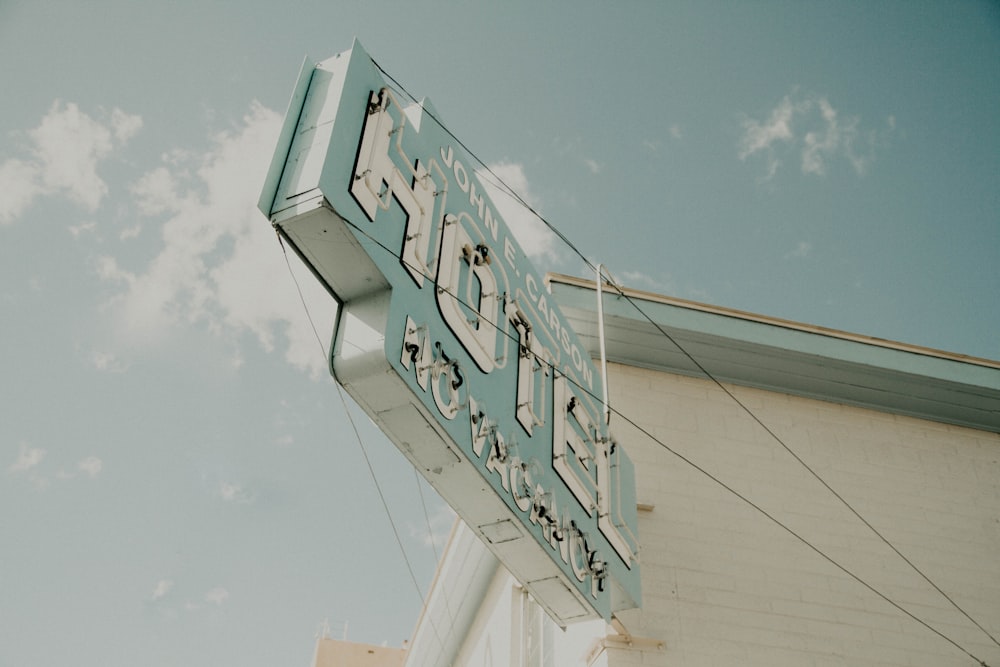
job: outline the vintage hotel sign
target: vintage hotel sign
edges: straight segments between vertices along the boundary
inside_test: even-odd
[[[413,105],[389,85],[357,42],[351,50],[315,65],[307,61],[298,79],[259,206],[341,305],[330,368],[341,384],[559,624],[603,616],[640,604],[633,463],[607,432],[596,400],[602,379],[486,193],[471,159],[442,127],[428,104]]]

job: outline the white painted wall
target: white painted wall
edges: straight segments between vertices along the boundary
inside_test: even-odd
[[[595,639],[603,636],[606,627],[603,621],[590,621],[573,624],[565,630],[559,628],[505,569],[501,567],[497,571],[487,591],[477,617],[469,629],[462,647],[453,663],[453,667],[607,667],[607,659],[604,655],[588,665],[586,658],[587,650]]]
[[[969,667],[976,664],[968,655],[899,611],[743,501],[616,415],[611,430],[636,464],[639,503],[653,508],[639,513],[644,608],[619,614],[633,646],[601,621],[575,625],[562,632],[550,622],[550,648],[540,660],[525,660],[525,596],[506,569],[477,568],[489,577],[475,593],[464,595],[456,563],[475,560],[486,548],[463,537],[450,549],[434,589],[464,609],[448,620],[437,614],[437,626],[461,625],[453,666],[584,667],[601,667],[868,666]],[[1000,637],[1000,435],[744,387],[727,387],[896,547],[996,637]],[[611,363],[611,405],[671,448],[748,498],[847,569],[993,667],[1000,667],[1000,649],[928,584],[717,386],[707,381]],[[442,664],[428,653],[422,663],[411,650],[407,665]]]
[[[849,665],[967,666],[976,664],[968,655],[904,615],[744,502],[619,418],[612,417],[611,428],[636,464],[639,502],[654,505],[653,511],[639,512],[644,608],[620,615],[631,634],[666,641],[664,651],[608,649],[609,667],[646,666],[788,665],[826,667]],[[882,534],[989,631],[1000,638],[1000,435],[748,388],[729,387],[746,405]],[[928,584],[712,382],[613,364],[610,369],[611,404],[672,448],[753,501],[839,563],[991,665],[1000,665],[1000,649]]]

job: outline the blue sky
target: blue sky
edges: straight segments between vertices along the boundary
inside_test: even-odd
[[[320,60],[350,47],[354,36],[410,93],[431,98],[449,128],[589,257],[630,287],[980,357],[1000,359],[1000,8],[988,2],[533,3],[377,2],[260,3],[0,1],[0,307],[3,312],[0,447],[0,664],[150,665],[308,664],[317,627],[327,618],[334,635],[400,646],[418,618],[420,600],[272,230],[255,206],[284,109],[304,55]],[[420,587],[427,587],[450,524],[449,512],[359,411],[351,409]],[[540,270],[581,274],[581,261],[539,229],[525,228]],[[332,305],[307,274],[295,268],[324,345],[332,328]]]

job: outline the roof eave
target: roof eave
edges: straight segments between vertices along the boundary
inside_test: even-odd
[[[704,376],[706,371],[721,381],[1000,433],[1000,362],[966,356],[692,302],[626,288],[619,293],[609,285],[604,291],[605,334],[608,361],[693,376]],[[551,273],[546,278],[555,300],[593,357],[599,355],[595,282]]]

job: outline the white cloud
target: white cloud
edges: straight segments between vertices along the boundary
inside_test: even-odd
[[[45,457],[46,453],[45,449],[29,447],[26,443],[21,443],[19,449],[20,449],[18,457],[14,463],[8,467],[9,472],[15,473],[24,472],[36,467]]]
[[[856,172],[860,175],[864,173],[868,160],[855,154],[855,148],[858,138],[858,117],[852,117],[845,123],[840,123],[837,113],[825,98],[819,98],[817,104],[824,122],[823,128],[819,131],[812,131],[805,134],[804,139],[805,145],[802,152],[802,173],[812,173],[818,175],[824,175],[826,171],[826,162],[840,153],[850,161]]]
[[[147,265],[134,270],[121,266],[114,256],[101,257],[97,266],[98,276],[119,284],[121,290],[110,306],[120,333],[140,342],[151,342],[174,326],[198,324],[238,345],[238,338],[249,331],[264,350],[272,351],[282,336],[285,359],[317,377],[326,373],[326,361],[294,287],[274,233],[255,205],[280,127],[281,115],[254,102],[237,129],[214,136],[210,148],[202,154],[177,149],[163,154],[163,165],[140,177],[131,188],[140,214],[148,216],[167,214],[161,225],[162,249]],[[317,327],[322,333],[332,330],[336,305],[291,251],[289,256]],[[243,357],[237,350],[233,366],[237,369]]]
[[[47,451],[40,448],[31,447],[21,442],[19,454],[16,461],[7,468],[9,473],[21,473],[26,474],[28,481],[39,490],[46,489],[51,485],[51,481],[48,477],[38,474],[37,468],[47,456]],[[82,472],[92,478],[96,477],[101,471],[104,463],[94,455],[77,462],[76,469],[70,471],[60,468],[54,475],[55,480],[64,481],[74,479]]]
[[[675,123],[669,127],[669,132],[672,138],[676,140],[679,140],[683,138],[683,130],[680,125]]]
[[[103,461],[95,456],[91,456],[84,459],[78,463],[78,468],[92,478],[96,477],[101,471],[103,467]]]
[[[760,123],[749,118],[743,120],[744,135],[741,141],[740,157],[743,158],[761,149],[769,148],[774,141],[788,141],[792,139],[791,121],[797,110],[789,96],[785,96],[776,108],[772,110],[768,120],[764,123]]]
[[[112,110],[111,121],[111,125],[117,140],[123,144],[125,143],[138,133],[144,123],[140,116],[127,114],[118,108]]]
[[[812,252],[812,244],[805,241],[800,241],[795,248],[784,255],[785,259],[792,258],[805,258]]]
[[[156,601],[166,596],[174,586],[174,581],[167,579],[158,581],[151,596],[151,601]]]
[[[102,198],[107,192],[107,186],[97,174],[97,162],[112,152],[111,130],[79,110],[76,104],[71,103],[61,110],[57,102],[39,126],[29,133],[35,144],[34,150],[44,167],[41,178],[47,191],[65,191],[70,198],[91,211],[96,210]]]
[[[38,166],[16,159],[9,159],[0,165],[0,224],[6,224],[12,222],[22,213],[43,190],[41,183],[41,171]]]
[[[593,175],[599,174],[602,168],[600,164],[596,160],[587,158],[584,161],[585,164]]]
[[[122,282],[127,283],[134,279],[133,275],[119,267],[116,259],[110,256],[102,256],[96,259],[94,267],[95,273],[103,280],[111,282]]]
[[[537,210],[539,203],[531,190],[522,164],[507,162],[501,162],[487,166],[492,173],[479,172],[479,176],[497,209],[498,214],[502,217],[527,255],[534,260],[557,261],[560,244],[557,236],[531,211],[507,190],[513,191],[532,208]],[[495,181],[498,177],[502,184]]]
[[[121,373],[126,371],[128,366],[117,358],[114,353],[95,350],[91,353],[90,360],[93,366],[99,371],[111,373]]]
[[[671,294],[676,292],[676,288],[671,280],[662,280],[641,272],[635,271],[625,271],[619,274],[617,273],[612,276],[615,282],[620,285],[638,289],[655,292],[661,294]]]
[[[874,132],[864,137],[859,132],[860,119],[856,115],[843,119],[826,97],[813,94],[802,95],[794,91],[782,99],[763,123],[747,117],[742,120],[743,134],[739,143],[738,157],[742,160],[759,153],[765,157],[767,169],[764,181],[773,178],[782,162],[779,155],[783,150],[798,153],[802,173],[822,176],[827,173],[828,163],[837,158],[845,158],[859,176],[865,173],[875,142]],[[859,154],[859,146],[865,154]]]
[[[226,502],[241,504],[247,504],[253,501],[253,496],[239,485],[221,481],[218,492],[220,497]]]
[[[94,232],[97,226],[96,222],[91,221],[91,222],[84,223],[68,227],[69,231],[74,238],[78,238],[85,233],[90,233]]]
[[[763,151],[767,154],[768,172],[766,179],[770,179],[775,174],[780,162],[775,156],[773,146],[774,142],[791,142],[794,137],[791,126],[793,118],[796,114],[802,112],[801,104],[794,104],[789,96],[785,96],[779,104],[771,112],[767,121],[760,123],[747,117],[742,122],[744,133],[740,141],[739,158],[743,160],[758,152]]]
[[[150,216],[166,212],[175,212],[183,205],[179,200],[176,183],[173,175],[168,168],[162,166],[142,176],[131,188],[140,212],[144,215]]]
[[[56,101],[37,127],[27,132],[29,141],[27,161],[15,158],[8,159],[0,165],[0,224],[12,222],[39,196],[62,194],[90,212],[97,209],[109,189],[97,172],[98,164],[111,155],[114,149],[125,144],[142,126],[142,119],[115,108],[106,121],[96,120],[80,110],[76,104]]]
[[[224,587],[216,587],[206,593],[204,599],[206,602],[220,606],[226,602],[230,596],[229,592]]]

